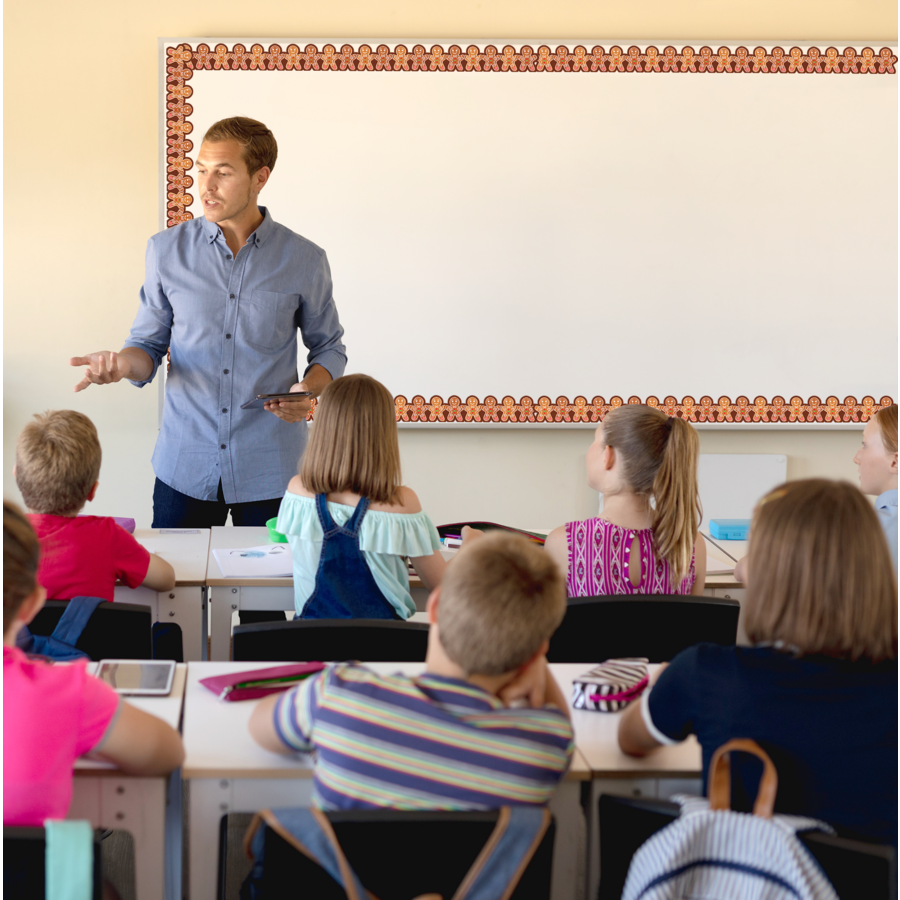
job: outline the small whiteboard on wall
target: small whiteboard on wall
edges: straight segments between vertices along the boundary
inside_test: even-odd
[[[588,424],[623,402],[649,402],[698,423],[858,423],[897,394],[897,57],[894,47],[682,45],[616,42],[525,42],[249,40],[162,40],[165,225],[201,214],[192,171],[204,130],[218,118],[241,114],[266,122],[279,141],[279,161],[260,199],[273,217],[327,250],[352,371],[364,371],[383,381],[395,397],[400,422]]]
[[[760,498],[774,488],[787,480],[787,456],[778,454],[700,454],[698,469],[699,492],[703,510],[702,530],[708,533],[711,519],[750,519]]]

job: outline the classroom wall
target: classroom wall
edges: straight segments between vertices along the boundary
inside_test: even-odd
[[[16,434],[33,413],[52,408],[75,408],[89,415],[98,426],[104,451],[100,491],[89,512],[134,516],[140,528],[150,526],[153,476],[149,461],[156,435],[158,394],[154,385],[139,391],[124,384],[71,393],[80,375],[67,365],[69,356],[121,346],[136,309],[146,241],[159,225],[159,37],[282,37],[453,38],[634,39],[747,42],[771,40],[883,45],[897,42],[897,7],[893,0],[694,0],[557,0],[553,3],[530,0],[391,0],[333,0],[329,4],[308,0],[254,5],[238,0],[185,3],[124,4],[110,0],[41,0],[4,6],[4,496],[21,500],[11,475]],[[468,516],[547,526],[596,509],[596,496],[584,487],[582,462],[590,431],[475,430],[401,431],[401,446],[407,482],[417,490],[435,521],[449,521]],[[786,452],[789,478],[812,474],[853,478],[858,432],[794,431],[705,431],[701,435],[702,452]],[[363,335],[346,335],[349,353]],[[340,303],[340,272],[334,273]]]

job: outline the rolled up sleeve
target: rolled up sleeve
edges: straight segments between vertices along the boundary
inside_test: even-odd
[[[334,380],[342,375],[347,362],[346,349],[342,339],[344,333],[334,301],[330,267],[325,253],[321,252],[320,263],[312,278],[308,294],[304,296],[299,312],[299,322],[303,343],[308,349],[306,373],[315,364],[325,367]]]
[[[164,291],[159,273],[156,246],[152,237],[147,246],[145,265],[145,280],[140,292],[140,306],[127,340],[125,346],[141,349],[149,355],[154,366],[148,378],[142,381],[131,381],[136,386],[141,388],[152,381],[169,347],[173,317],[173,310]]]

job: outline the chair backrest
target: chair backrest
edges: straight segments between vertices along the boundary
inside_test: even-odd
[[[737,600],[678,595],[630,595],[569,599],[564,620],[551,639],[547,657],[550,662],[599,662],[607,659],[627,657],[647,657],[651,663],[669,661],[681,650],[700,642],[710,642],[724,645],[735,644],[740,606]]]
[[[46,883],[45,862],[46,836],[44,827],[23,827],[3,826],[3,895],[6,900],[45,900]],[[102,873],[100,847],[101,830],[95,830],[93,846],[93,899],[101,900]]]
[[[414,812],[383,809],[326,813],[336,836],[349,862],[368,891],[381,900],[405,900],[431,891],[450,899],[491,834],[497,821],[498,811],[474,812]],[[314,897],[318,900],[346,900],[346,894],[327,873],[300,853],[272,829],[265,829],[264,897],[293,896],[302,884],[304,897]],[[545,900],[549,897],[555,825],[553,820],[512,895],[510,900]],[[220,882],[220,896],[233,895],[231,887]],[[226,833],[224,816],[222,834]]]
[[[647,839],[678,817],[680,808],[677,804],[665,801],[601,795],[599,801],[600,865],[601,876],[598,900],[617,900],[621,897],[632,856]],[[897,900],[896,848],[811,832],[798,834],[799,839],[817,860],[842,900]]]
[[[233,634],[233,659],[243,661],[288,661],[292,662],[357,660],[363,662],[424,662],[427,648],[429,624],[374,619],[298,619],[293,621],[267,622],[235,627]]]
[[[150,607],[136,604],[103,602],[99,605],[91,616],[75,646],[95,661],[105,658],[130,659],[153,659],[151,632],[152,620]],[[67,606],[67,601],[47,601],[29,626],[32,633],[38,635],[48,635],[53,632]]]

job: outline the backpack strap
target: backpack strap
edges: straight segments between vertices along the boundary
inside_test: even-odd
[[[71,599],[56,626],[50,637],[55,640],[68,644],[74,648],[90,618],[99,604],[105,602],[103,598],[79,596]]]
[[[759,758],[763,764],[763,771],[753,809],[753,814],[770,820],[773,816],[774,806],[778,785],[777,771],[770,757],[755,741],[745,738],[731,739],[713,752],[709,768],[708,789],[710,810],[731,810],[731,786],[730,751],[746,752]]]
[[[551,814],[546,807],[519,806],[501,808],[495,828],[454,895],[453,900],[507,900],[513,892],[541,842],[551,821]]]

